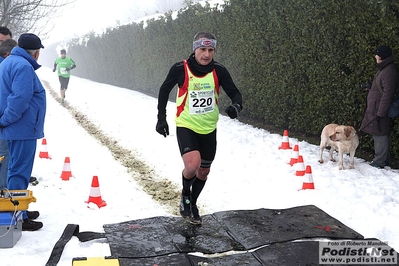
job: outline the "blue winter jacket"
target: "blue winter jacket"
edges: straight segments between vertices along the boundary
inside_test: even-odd
[[[35,72],[40,66],[28,52],[17,46],[12,49],[11,53],[0,65],[0,139],[9,140],[20,140],[39,139],[44,137],[44,122],[46,110],[46,92]]]

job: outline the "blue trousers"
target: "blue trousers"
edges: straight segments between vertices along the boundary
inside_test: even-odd
[[[6,140],[0,140],[0,157],[4,156],[4,158],[2,162],[1,161],[0,172],[0,190],[6,188],[7,188],[7,180],[8,164],[9,158],[8,149],[8,145]]]
[[[37,142],[36,138],[32,140],[7,140],[9,155],[9,160],[7,182],[7,186],[9,190],[26,190],[28,187],[33,167],[34,160],[36,151]],[[28,218],[26,213],[24,210],[23,215],[23,219]]]

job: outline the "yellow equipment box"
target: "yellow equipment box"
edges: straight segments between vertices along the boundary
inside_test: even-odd
[[[32,195],[32,191],[28,190],[6,190],[2,189],[1,191],[0,189],[0,212],[11,211],[15,211],[16,208],[18,211],[27,210],[29,206],[29,203],[34,202],[36,202],[36,198]]]
[[[72,266],[119,266],[119,259],[111,256],[107,256],[105,257],[101,257],[89,258],[83,257],[73,258],[72,262]]]

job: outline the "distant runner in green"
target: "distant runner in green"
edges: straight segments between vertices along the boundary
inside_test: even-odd
[[[58,67],[58,73],[60,84],[60,91],[61,101],[64,102],[65,97],[65,93],[68,87],[70,76],[70,70],[76,68],[76,64],[75,63],[71,58],[66,56],[66,50],[62,48],[61,52],[61,56],[57,58],[54,64],[53,72],[57,71],[57,65]]]

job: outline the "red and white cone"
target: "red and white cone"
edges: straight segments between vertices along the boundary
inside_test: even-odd
[[[49,155],[48,152],[46,139],[44,137],[42,140],[41,150],[39,154],[39,158],[52,159]]]
[[[292,147],[290,147],[288,134],[288,130],[284,130],[283,139],[281,146],[280,145],[279,149],[287,150],[288,149],[292,149]]]
[[[103,207],[107,205],[105,201],[103,200],[102,199],[100,191],[98,178],[97,176],[93,176],[90,193],[88,201],[85,202],[88,203],[93,203],[97,205],[99,209],[100,208]]]
[[[315,189],[313,180],[311,166],[307,164],[304,177],[304,181],[302,186],[302,190],[309,189]]]
[[[304,176],[305,174],[305,166],[304,164],[303,157],[304,156],[300,155],[298,156],[298,160],[296,164],[295,163],[296,171],[296,176]]]
[[[296,143],[296,145],[294,145],[294,148],[291,154],[291,158],[289,163],[291,167],[292,166],[296,163],[298,162],[299,151],[299,147]]]
[[[70,159],[69,157],[65,157],[65,159],[62,173],[61,174],[61,179],[66,181],[70,179],[70,177],[72,177],[71,167],[70,163]]]

